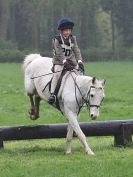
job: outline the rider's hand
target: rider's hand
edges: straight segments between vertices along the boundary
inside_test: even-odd
[[[78,60],[79,70],[82,70],[80,71],[84,73],[84,66],[82,60]]]
[[[64,68],[65,69],[68,71],[70,71],[74,69],[75,68],[71,65],[69,63],[67,60],[63,60]]]

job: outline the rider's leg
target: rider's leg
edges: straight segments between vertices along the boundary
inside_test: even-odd
[[[61,65],[55,65],[54,68],[54,73],[51,85],[51,94],[48,101],[51,105],[52,104],[56,101],[56,96],[54,94],[55,89],[59,78],[62,72],[63,68],[63,66]],[[58,72],[59,71],[61,72]]]

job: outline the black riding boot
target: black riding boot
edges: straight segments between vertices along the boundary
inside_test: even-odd
[[[56,97],[53,92],[52,94],[51,92],[50,98],[49,96],[48,103],[51,104],[52,104],[56,102]]]

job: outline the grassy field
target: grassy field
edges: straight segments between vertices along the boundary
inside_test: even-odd
[[[73,142],[73,152],[70,156],[64,155],[65,139],[38,140],[26,141],[13,141],[4,143],[5,147],[4,150],[0,150],[0,177],[131,177],[133,174],[132,162],[133,158],[133,147],[119,148],[113,146],[113,137],[92,137],[87,139],[96,154],[94,157],[87,156],[84,152],[82,147],[76,137]],[[57,111],[44,102],[41,103],[40,119],[36,121],[31,121],[28,116],[27,109],[28,111],[29,102],[28,98],[25,96],[23,86],[23,75],[20,64],[0,64],[0,126],[9,125],[29,125],[55,123],[61,123],[66,122],[66,119]],[[99,120],[132,119],[133,117],[133,78],[132,80],[133,75],[132,62],[104,62],[100,63],[90,63],[86,64],[86,73],[93,76],[106,79],[106,84],[105,91],[106,97],[102,107],[101,107]],[[82,112],[80,121],[91,121],[87,110],[85,108]]]

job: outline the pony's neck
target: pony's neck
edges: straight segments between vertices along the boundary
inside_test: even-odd
[[[77,84],[82,93],[83,96],[86,96],[87,93],[90,88],[92,81],[92,77],[88,76],[78,76],[76,79]]]

